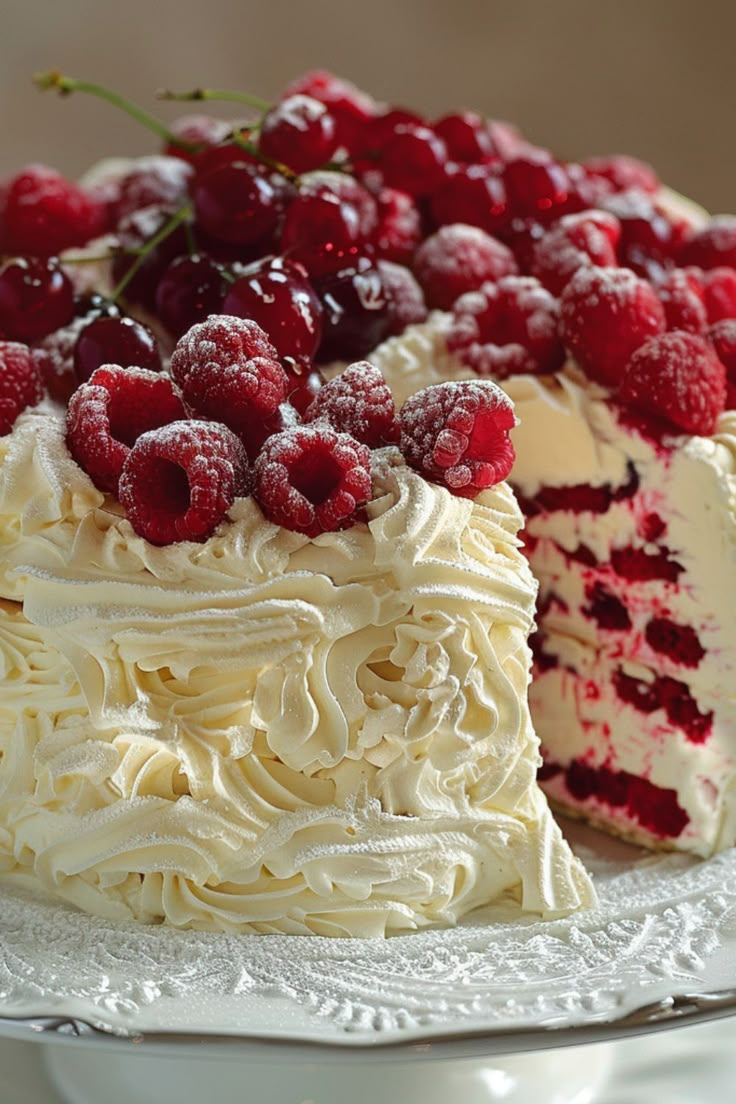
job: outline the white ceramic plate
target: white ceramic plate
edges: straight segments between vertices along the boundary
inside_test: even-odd
[[[601,908],[560,921],[543,922],[496,908],[477,913],[455,929],[369,941],[287,936],[233,936],[127,925],[97,919],[6,886],[0,892],[0,1031],[7,1035],[74,1034],[99,1039],[124,1038],[160,1044],[223,1041],[282,1050],[329,1048],[332,1060],[350,1060],[369,1047],[375,1057],[431,1044],[433,1054],[503,1053],[615,1037],[678,1020],[705,1018],[736,1011],[736,849],[703,863],[678,855],[650,855],[574,825],[569,834],[596,879]]]

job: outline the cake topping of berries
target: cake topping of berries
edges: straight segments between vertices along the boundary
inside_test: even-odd
[[[499,387],[490,381],[459,381],[434,385],[414,394],[405,403],[400,412],[400,447],[408,464],[425,477],[448,488],[453,494],[470,498],[505,479],[511,470],[515,456],[509,433],[516,423],[512,402]]]
[[[305,422],[309,423],[323,417],[337,430],[347,433],[373,449],[397,439],[396,412],[392,394],[380,371],[368,362],[362,361],[349,366],[345,371],[331,380],[322,387],[304,415]]]
[[[430,307],[449,310],[462,293],[475,289],[482,283],[518,273],[518,266],[510,249],[479,228],[460,223],[444,226],[424,241],[417,251],[413,264],[414,272],[422,287]]]
[[[682,330],[699,334],[705,334],[708,322],[703,284],[695,268],[687,269],[672,269],[666,272],[656,288],[660,300],[665,310],[667,328],[671,330]]]
[[[25,344],[0,340],[0,436],[10,432],[17,418],[25,409],[38,403],[42,396],[41,380],[30,351]]]
[[[67,410],[67,444],[72,455],[100,490],[116,494],[123,466],[133,445],[143,433],[186,417],[186,412],[179,391],[168,377],[142,369],[107,365],[96,370],[90,380],[79,387],[72,396]]]
[[[138,438],[125,461],[119,485],[120,500],[136,533],[157,546],[183,541],[205,541],[224,519],[236,498],[249,494],[251,477],[246,454],[241,442],[227,427],[219,424],[180,420],[150,431]]]
[[[82,245],[104,232],[106,219],[104,208],[78,186],[47,166],[35,164],[26,167],[4,185],[0,197],[0,252],[46,258],[57,255],[69,247]]]
[[[622,380],[620,392],[621,401],[669,422],[674,426],[693,434],[710,435],[715,431],[718,418],[725,408],[726,390],[726,369],[707,340],[697,335],[682,331],[672,331],[649,339],[631,357]]]
[[[294,427],[272,436],[265,444],[254,465],[254,494],[266,516],[276,524],[311,537],[348,527],[354,522],[356,511],[370,499],[372,485],[369,448],[346,433],[339,432],[324,419],[312,425]]]
[[[496,283],[486,283],[477,292],[469,292],[459,298],[453,308],[454,321],[447,338],[448,349],[459,354],[463,361],[480,375],[492,375],[503,378],[513,373],[547,373],[556,371],[564,361],[564,350],[558,336],[558,302],[534,277],[507,276]]]
[[[563,217],[534,244],[531,271],[553,295],[560,295],[569,280],[580,267],[587,266],[615,267],[617,263],[616,248],[620,235],[620,224],[614,216],[604,211],[589,210]]]
[[[287,379],[283,367],[279,364],[276,351],[263,330],[253,321],[225,315],[213,315],[204,322],[197,324],[180,339],[171,357],[171,373],[180,386],[188,408],[198,415],[218,421],[230,427],[243,441],[249,456],[254,457],[265,439],[280,427],[278,412],[287,395]]]
[[[666,326],[664,309],[651,285],[628,269],[592,266],[580,268],[566,285],[561,298],[561,334],[564,342],[577,361],[594,380],[613,386],[617,385],[632,354],[648,338],[662,332]]]

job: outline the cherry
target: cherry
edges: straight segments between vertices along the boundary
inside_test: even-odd
[[[336,121],[339,143],[352,150],[356,140],[360,135],[366,121],[372,118],[376,112],[376,106],[371,97],[349,82],[323,70],[314,70],[291,82],[284,91],[282,99],[297,94],[304,94],[325,104]]]
[[[139,250],[162,229],[170,216],[167,212],[153,207],[136,212],[124,219],[118,228],[117,235],[121,249],[130,253],[123,252],[114,259],[112,269],[114,281],[119,282],[128,274],[131,267],[137,265],[136,273],[125,288],[124,297],[127,302],[144,306],[148,310],[155,311],[157,288],[166,270],[173,259],[186,253],[188,244],[185,227],[179,226],[145,256],[142,263],[138,264],[139,258],[134,251]]]
[[[444,115],[433,127],[434,131],[445,143],[450,158],[461,163],[478,163],[491,161],[498,157],[489,129],[484,118],[475,112],[466,112]]]
[[[258,142],[259,151],[274,161],[286,165],[299,174],[315,169],[329,161],[338,146],[336,122],[323,103],[303,94],[295,94],[282,101],[266,113],[262,122]]]
[[[432,195],[430,204],[433,217],[439,225],[451,224],[460,222],[476,226],[492,234],[497,233],[508,221],[506,194],[502,179],[494,174],[485,166],[468,166],[451,172],[437,191]]]
[[[675,254],[679,251],[685,230],[682,224],[674,223],[643,191],[628,191],[608,197],[600,205],[618,218],[622,230],[618,250],[620,263],[641,275],[651,277],[660,276],[662,269],[672,265]]]
[[[353,263],[364,251],[365,243],[375,228],[378,219],[376,201],[358,182],[337,173],[312,173],[302,180],[299,194],[287,211],[281,233],[280,247],[291,259],[300,261],[312,276],[337,271]]]
[[[380,164],[386,184],[415,196],[424,196],[430,194],[443,182],[444,168],[448,158],[446,144],[430,128],[409,124],[398,125],[383,151]]]
[[[80,332],[74,351],[74,370],[79,383],[85,383],[98,367],[109,364],[118,365],[124,368],[137,367],[153,371],[160,371],[162,367],[161,359],[155,336],[149,328],[129,317],[106,316],[95,319]]]
[[[243,270],[239,278],[228,289],[222,308],[224,314],[254,320],[268,335],[280,356],[310,361],[315,356],[322,332],[322,306],[301,265],[281,257],[265,259]]]
[[[30,255],[47,258],[58,254],[70,247],[83,245],[106,230],[106,213],[104,204],[56,171],[43,165],[35,164],[27,166],[13,177],[5,182],[0,190],[0,252],[18,255]]]
[[[122,219],[136,211],[149,207],[158,207],[171,213],[185,201],[189,182],[193,174],[191,166],[181,159],[162,155],[140,158],[119,183],[117,200],[111,205],[111,214],[114,225],[119,224]]]
[[[545,150],[531,150],[518,155],[505,164],[502,174],[508,203],[512,216],[545,220],[566,212],[562,209],[568,200],[570,192],[570,182],[563,166],[554,161]]]
[[[287,357],[282,361],[287,377],[287,402],[300,415],[304,414],[325,382],[325,378],[319,369],[314,369],[308,362]],[[285,419],[285,413],[282,407],[282,419]]]
[[[172,142],[166,145],[163,151],[165,155],[175,157],[195,165],[199,163],[205,151],[224,142],[232,129],[232,123],[205,115],[190,114],[173,121],[169,127],[171,134],[189,145],[201,148],[190,151]]]
[[[28,343],[37,341],[68,323],[74,317],[74,293],[72,284],[55,259],[21,259],[8,262],[0,271],[0,329],[8,340]]]
[[[362,257],[352,266],[336,273],[322,276],[314,281],[314,287],[324,307],[322,340],[318,352],[319,361],[325,362],[336,359],[356,360],[362,358],[378,345],[387,332],[391,318],[388,298],[379,272],[368,258]]]
[[[611,191],[620,192],[636,189],[654,195],[659,191],[660,183],[655,170],[649,165],[633,157],[622,155],[614,155],[607,157],[596,157],[586,160],[582,166],[586,173],[590,176],[607,182]]]
[[[226,286],[220,267],[208,256],[193,255],[177,258],[169,265],[158,286],[156,294],[157,313],[162,323],[173,337],[178,338],[196,323],[202,321],[211,314],[221,312]]]
[[[213,237],[228,243],[249,244],[265,237],[275,228],[280,212],[279,195],[269,179],[243,160],[225,164],[199,177],[192,188],[196,220]]]

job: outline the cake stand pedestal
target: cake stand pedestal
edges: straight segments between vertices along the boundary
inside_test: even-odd
[[[612,1044],[597,1044],[500,1057],[431,1059],[405,1055],[390,1061],[368,1057],[334,1063],[327,1054],[300,1061],[272,1052],[264,1059],[245,1059],[228,1054],[187,1055],[181,1051],[158,1054],[116,1052],[59,1045],[44,1047],[45,1064],[50,1080],[66,1104],[202,1104],[209,1101],[218,1104],[267,1104],[346,1104],[367,1104],[421,1101],[425,1104],[593,1104],[607,1078],[611,1063]]]

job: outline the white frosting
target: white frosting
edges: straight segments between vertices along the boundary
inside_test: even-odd
[[[736,632],[729,611],[736,603],[736,412],[724,413],[713,438],[673,437],[666,448],[658,448],[620,423],[603,390],[585,380],[573,363],[555,377],[518,376],[500,382],[514,402],[519,424],[512,434],[517,455],[511,482],[529,499],[543,487],[625,485],[633,466],[640,485],[635,496],[614,503],[606,513],[544,512],[528,521],[531,566],[540,583],[542,602],[552,594],[558,599],[542,619],[546,651],[561,665],[538,675],[529,696],[535,725],[552,761],[564,765],[574,759],[643,777],[660,787],[673,790],[690,821],[680,836],[668,844],[704,854],[736,842],[736,707],[733,696]],[[399,402],[418,389],[443,379],[473,378],[473,373],[447,351],[444,339],[451,316],[439,314],[382,345],[370,359],[382,369]],[[685,682],[701,713],[714,712],[713,728],[704,743],[693,743],[658,710],[648,715],[621,701],[610,682],[618,669],[647,682],[658,674]],[[667,527],[662,540],[683,570],[676,582],[634,582],[618,577],[611,567],[591,568],[564,555],[584,543],[603,566],[609,564],[612,549],[631,545],[655,552],[641,537],[644,514],[657,513]],[[706,654],[693,669],[652,650],[644,635],[647,622],[655,615],[694,629]],[[584,612],[590,602],[585,590],[594,579],[603,579],[607,590],[626,604],[633,625],[630,632],[605,631]],[[593,801],[587,803],[598,819],[649,843],[662,843],[621,811]],[[559,775],[547,783],[548,791],[563,805],[577,807]]]
[[[24,415],[0,446],[0,586],[8,600],[0,610],[0,661],[4,662],[0,782],[0,865],[11,876],[30,870],[46,889],[94,912],[204,928],[370,935],[456,920],[462,913],[505,894],[545,916],[564,913],[594,901],[588,878],[567,848],[534,781],[539,758],[526,701],[535,584],[517,545],[520,514],[508,487],[501,485],[472,503],[424,482],[391,449],[379,454],[369,523],[311,540],[267,523],[252,498],[237,501],[229,519],[207,543],[155,548],[139,537],[68,456],[58,418],[39,412]]]

